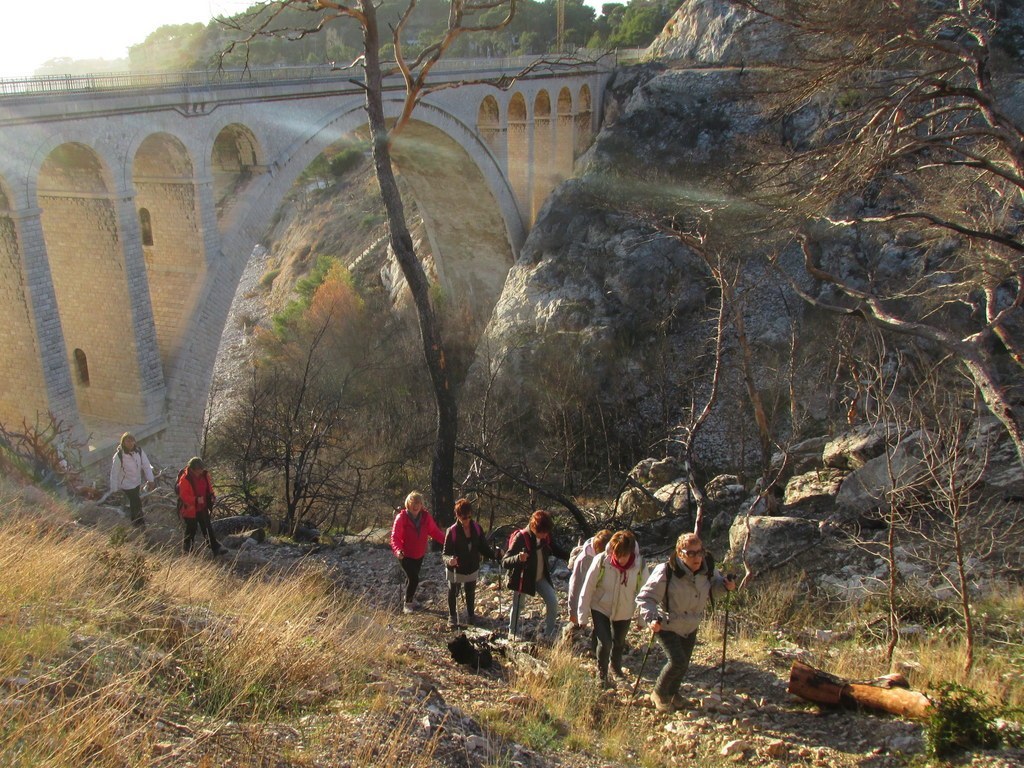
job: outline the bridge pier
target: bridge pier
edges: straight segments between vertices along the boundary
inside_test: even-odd
[[[63,333],[57,308],[57,300],[42,238],[41,209],[0,211],[0,264],[4,265],[0,294],[3,298],[0,314],[5,340],[0,358],[0,418],[12,426],[19,425],[23,418],[31,420],[32,414],[51,412],[59,421],[77,428],[77,438],[81,440],[82,435]]]

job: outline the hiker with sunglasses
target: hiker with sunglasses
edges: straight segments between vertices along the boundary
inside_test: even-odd
[[[682,703],[678,692],[689,665],[696,641],[698,628],[708,602],[712,599],[736,588],[735,581],[714,569],[713,563],[706,557],[701,539],[695,533],[684,533],[677,541],[674,553],[669,557],[668,561],[657,566],[636,597],[642,619],[649,626],[663,648],[668,658],[658,677],[651,698],[658,711],[671,712]]]

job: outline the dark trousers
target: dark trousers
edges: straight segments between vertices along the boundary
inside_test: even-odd
[[[655,685],[655,690],[661,698],[670,698],[677,693],[687,670],[694,648],[697,636],[697,630],[687,635],[682,635],[663,629],[655,635],[665,651],[668,658],[667,662],[661,671]]]
[[[614,670],[620,670],[627,635],[630,623],[630,619],[613,621],[606,615],[592,609],[591,616],[594,627],[594,635],[597,641],[597,657],[599,672],[602,679],[607,678],[610,660]]]
[[[138,527],[145,527],[142,508],[141,495],[141,487],[137,487],[132,489],[122,489],[126,499],[131,523]]]
[[[185,530],[183,545],[184,552],[188,553],[192,551],[197,529],[201,529],[208,541],[211,550],[215,554],[220,551],[221,547],[216,538],[213,531],[209,512],[205,510],[198,512],[195,518],[184,518]]]
[[[405,594],[405,602],[408,603],[412,602],[419,583],[419,576],[423,558],[415,559],[406,557],[401,559],[401,566],[406,576],[407,582]]]
[[[449,583],[448,592],[448,600],[449,616],[453,621],[457,621],[457,597],[461,587],[465,587],[465,598],[467,610],[467,619],[470,624],[473,623],[475,615],[474,607],[475,603],[475,593],[476,581],[461,583]]]

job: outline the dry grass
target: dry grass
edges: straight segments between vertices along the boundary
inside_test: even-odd
[[[374,702],[365,685],[374,673],[392,663],[391,639],[378,615],[339,592],[325,575],[306,571],[272,579],[261,573],[241,581],[209,561],[141,551],[121,545],[62,520],[58,511],[39,518],[37,511],[0,489],[0,722],[0,764],[7,766],[94,766],[219,765],[229,757],[234,765],[266,765],[273,756],[283,765],[303,765],[312,748],[299,735],[303,715],[317,711],[329,700],[334,707],[370,710]],[[395,765],[387,736],[408,727],[410,716],[377,704],[354,743],[365,765]],[[412,740],[419,756],[431,753],[419,740]],[[415,765],[419,759],[403,753],[400,764]]]
[[[440,731],[427,734],[420,722],[425,713],[416,701],[379,693],[392,687],[410,661],[398,656],[387,618],[339,591],[328,574],[306,568],[280,577],[261,572],[241,580],[213,561],[145,550],[74,525],[59,505],[21,502],[0,483],[0,765],[13,768],[106,766],[307,766],[329,764],[426,766],[433,763]],[[509,681],[520,697],[510,701],[504,693],[469,714],[487,727],[493,765],[509,764],[504,739],[544,752],[577,751],[579,760],[661,766],[671,759],[648,745],[646,731],[628,723],[622,696],[603,697],[592,670],[565,644],[541,652],[543,666],[514,670]],[[787,643],[808,650],[823,669],[855,680],[886,673],[878,605],[839,605],[816,594],[800,574],[772,581],[765,579],[730,598],[730,653],[763,660],[774,647]],[[976,667],[969,677],[962,670],[963,651],[956,626],[905,637],[896,652],[914,687],[930,691],[950,680],[978,689],[996,704],[1020,707],[1024,698],[1024,666],[1020,638],[1024,615],[1024,590],[1016,588],[976,601],[980,641]],[[720,647],[722,602],[716,615],[701,626],[704,646]],[[907,609],[924,616],[942,612],[923,597],[908,595]],[[835,637],[823,640],[817,629],[835,630]]]
[[[994,704],[1018,708],[1024,705],[1024,587],[1002,585],[997,592],[978,598],[974,605],[976,633],[975,665],[969,674],[964,669],[965,652],[962,625],[955,605],[904,589],[900,596],[900,613],[905,616],[904,629],[922,617],[941,618],[943,626],[926,625],[902,636],[895,650],[892,668],[905,674],[913,688],[933,693],[945,682],[955,682],[981,692]],[[844,678],[856,680],[879,676],[890,671],[886,657],[885,620],[886,610],[881,598],[857,603],[837,603],[814,593],[803,574],[766,579],[734,597],[731,648],[756,655],[779,644],[788,644],[810,652],[813,664]],[[706,621],[701,630],[705,642],[720,641],[721,624]]]

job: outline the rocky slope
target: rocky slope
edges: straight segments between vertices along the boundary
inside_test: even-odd
[[[455,662],[447,644],[456,636],[447,626],[445,573],[436,553],[426,556],[417,612],[405,617],[400,610],[402,575],[386,542],[388,530],[377,529],[333,543],[290,544],[251,530],[222,537],[231,549],[217,564],[240,575],[316,573],[380,611],[405,662],[400,670],[381,671],[368,687],[374,692],[401,699],[415,728],[402,734],[403,744],[414,752],[434,748],[431,764],[449,766],[519,765],[531,768],[645,765],[738,764],[776,768],[783,765],[823,768],[898,768],[919,757],[924,747],[922,723],[867,712],[816,707],[786,692],[790,665],[797,659],[827,668],[844,641],[839,627],[813,625],[799,630],[768,626],[752,609],[733,606],[729,618],[725,670],[721,667],[725,603],[707,618],[682,693],[685,706],[674,714],[657,713],[647,698],[664,658],[656,644],[647,657],[650,632],[634,626],[630,631],[625,666],[628,676],[608,692],[598,693],[593,659],[587,658],[585,637],[568,633],[554,646],[532,641],[544,621],[541,601],[528,601],[519,630],[525,641],[510,643],[506,632],[509,597],[492,565],[485,566],[478,592],[479,627],[464,629],[471,642],[492,652],[495,665],[481,670]],[[632,734],[641,734],[639,749],[622,751],[596,737],[593,742],[573,744],[563,737],[530,746],[527,710],[537,706],[538,684],[566,663],[587,673],[572,679],[609,725],[623,719]],[[338,713],[330,710],[330,670],[324,670],[323,691],[309,690],[310,705],[298,728],[282,725],[281,734],[295,751],[304,750],[304,732],[316,733],[321,722],[337,723]],[[147,499],[148,546],[175,546],[179,535],[169,497],[158,493]],[[334,756],[307,755],[308,765],[355,765],[345,750],[363,737],[371,713],[341,713],[349,728],[336,731]],[[1007,749],[970,755],[965,765],[1007,768],[1021,764],[1024,752]],[[117,510],[94,507],[79,510],[79,523],[113,532],[123,521]],[[555,585],[564,603],[568,574],[560,562],[554,571]],[[904,654],[904,670],[912,681],[922,669],[921,660]],[[174,740],[193,738],[184,730],[160,734],[168,752],[174,751]],[[865,677],[880,673],[871,667],[874,650],[863,648]],[[554,730],[568,732],[568,724],[555,722]],[[324,712],[316,708],[327,697]]]

